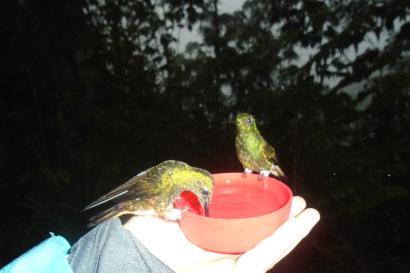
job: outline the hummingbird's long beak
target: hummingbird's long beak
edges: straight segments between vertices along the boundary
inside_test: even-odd
[[[220,123],[225,124],[235,124],[235,122],[230,120],[224,120]]]
[[[208,217],[209,217],[209,209],[207,201],[206,203],[205,201],[204,206],[205,216]]]

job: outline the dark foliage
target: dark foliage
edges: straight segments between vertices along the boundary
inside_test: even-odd
[[[50,231],[63,235],[73,242],[85,232],[86,216],[81,211],[86,204],[139,171],[167,159],[178,159],[214,172],[241,171],[234,149],[234,128],[222,121],[230,120],[239,111],[250,111],[258,118],[263,135],[277,148],[281,164],[289,177],[289,183],[296,194],[304,196],[309,205],[319,209],[323,219],[310,236],[287,258],[274,268],[271,272],[409,272],[410,258],[407,250],[410,240],[408,229],[410,201],[409,173],[410,163],[410,2],[397,0],[385,1],[352,1],[340,0],[318,1],[246,1],[242,9],[231,14],[220,13],[218,1],[189,0],[171,1],[66,1],[43,1],[22,0],[1,2],[0,33],[2,47],[0,111],[0,205],[1,211],[0,266],[45,238]],[[178,52],[177,28],[200,29],[201,39]],[[305,52],[310,55],[305,62],[299,61]]]

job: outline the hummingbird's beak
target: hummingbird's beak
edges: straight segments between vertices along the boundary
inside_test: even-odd
[[[206,203],[205,201],[204,206],[205,216],[208,217],[209,217],[209,209],[207,201]]]
[[[220,123],[225,124],[235,124],[235,122],[230,120],[224,120]]]

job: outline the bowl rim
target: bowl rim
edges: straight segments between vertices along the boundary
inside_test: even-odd
[[[244,222],[253,220],[257,220],[258,218],[262,218],[276,214],[283,210],[289,205],[291,205],[292,201],[293,193],[289,186],[288,186],[283,182],[271,176],[268,176],[267,179],[273,179],[274,182],[278,184],[285,189],[289,196],[289,198],[284,204],[274,211],[269,213],[252,217],[240,218],[221,218],[207,217],[203,215],[196,214],[189,211],[184,211],[182,215],[187,214],[191,217],[196,217],[202,219],[206,219],[209,221],[228,221],[235,222],[242,221]],[[241,175],[244,173],[240,172],[224,172],[222,173],[212,173],[212,176],[219,175]],[[257,176],[260,174],[251,173],[253,174],[248,174],[246,175]],[[183,215],[181,221],[184,217]]]

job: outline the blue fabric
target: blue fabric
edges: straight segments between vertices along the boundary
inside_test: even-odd
[[[73,273],[73,272],[66,258],[67,253],[70,249],[70,245],[64,237],[51,234],[52,236],[31,249],[14,260],[0,270],[0,273],[65,273]]]

